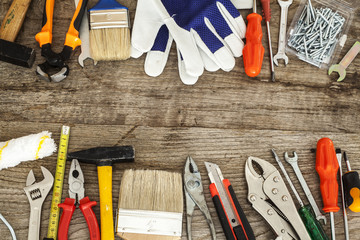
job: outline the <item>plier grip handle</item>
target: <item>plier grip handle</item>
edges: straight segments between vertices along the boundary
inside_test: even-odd
[[[100,240],[100,233],[98,224],[95,213],[93,212],[92,207],[98,204],[94,201],[90,201],[88,197],[84,197],[80,202],[79,207],[83,214],[87,223],[89,230],[91,240]],[[60,219],[58,235],[58,240],[68,240],[68,231],[72,216],[76,208],[75,204],[76,200],[72,198],[66,198],[64,202],[58,205],[58,206],[64,210]]]
[[[44,10],[43,17],[42,28],[40,32],[36,34],[35,39],[39,44],[41,48],[41,55],[47,60],[42,64],[38,65],[37,69],[37,73],[41,76],[50,81],[59,82],[66,78],[69,73],[69,68],[65,63],[70,57],[73,51],[77,47],[81,45],[81,41],[79,37],[79,31],[82,19],[85,12],[88,0],[80,0],[77,6],[66,35],[64,47],[61,53],[56,53],[51,50],[52,38],[53,16],[55,0],[46,0]],[[54,68],[57,72],[55,73],[50,73]]]

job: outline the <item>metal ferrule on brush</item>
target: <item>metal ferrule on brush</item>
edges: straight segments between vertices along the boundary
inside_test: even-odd
[[[114,28],[128,28],[130,27],[130,23],[128,11],[127,9],[111,9],[109,10],[96,10],[90,11],[90,28],[93,29]]]

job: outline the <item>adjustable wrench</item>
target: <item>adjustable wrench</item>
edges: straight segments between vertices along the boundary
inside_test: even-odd
[[[88,11],[86,10],[81,23],[80,28],[79,34],[81,41],[81,52],[78,58],[78,61],[81,66],[84,67],[84,60],[86,60],[88,58],[92,59],[91,53],[90,50],[89,29],[88,14],[87,15]],[[75,6],[77,6],[79,1],[80,0],[75,0]],[[97,61],[93,60],[95,66],[97,63]]]
[[[286,35],[287,20],[288,10],[289,6],[292,4],[293,0],[285,1],[278,0],[278,2],[281,8],[281,14],[280,29],[279,34],[278,51],[276,55],[274,57],[274,62],[278,67],[278,59],[282,59],[285,61],[285,65],[289,64],[288,63],[288,58],[285,53]]]
[[[324,221],[324,224],[326,224],[326,217],[323,215],[321,213],[317,205],[305,180],[298,166],[298,157],[295,151],[294,153],[293,151],[294,157],[291,158],[289,157],[287,152],[285,152],[285,159],[287,163],[289,163],[292,167],[304,191],[308,199],[308,200],[312,207],[316,216],[316,218],[319,222],[320,219]]]
[[[39,236],[41,217],[41,211],[42,205],[45,199],[53,185],[54,178],[50,172],[45,168],[41,166],[41,168],[44,178],[41,182],[35,184],[35,177],[33,172],[31,169],[27,177],[26,184],[26,188],[25,186],[24,190],[29,200],[31,212],[30,210],[29,228],[28,235],[28,240],[38,240]]]

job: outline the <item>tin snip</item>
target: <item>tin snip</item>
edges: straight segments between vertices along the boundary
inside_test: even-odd
[[[192,158],[188,156],[185,164],[184,173],[184,189],[186,201],[187,226],[187,235],[189,240],[192,240],[191,234],[191,230],[192,218],[195,207],[197,205],[204,215],[210,228],[212,239],[216,240],[216,233],[214,225],[208,208],[206,202],[203,191],[203,188],[201,180],[201,176],[197,166]]]
[[[249,157],[246,162],[245,171],[246,180],[248,185],[248,199],[252,205],[252,206],[269,224],[277,236],[276,240],[290,240],[294,239],[311,240],[304,225],[298,213],[292,198],[278,170],[273,165],[266,161],[255,157]],[[259,171],[255,171],[254,166],[256,165]]]
[[[79,160],[73,159],[71,163],[68,182],[69,186],[69,197],[71,198],[66,198],[64,202],[58,205],[64,210],[60,219],[58,235],[58,240],[68,240],[68,231],[70,222],[77,205],[78,205],[84,216],[88,226],[90,235],[90,240],[100,240],[100,235],[99,226],[95,215],[92,209],[97,203],[94,201],[90,201],[88,197],[85,197],[84,181],[84,177],[78,161]]]

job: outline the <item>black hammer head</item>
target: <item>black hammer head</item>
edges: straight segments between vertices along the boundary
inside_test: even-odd
[[[28,47],[12,42],[1,39],[0,40],[0,60],[6,62],[14,64],[20,66],[31,68],[34,62],[36,54],[34,49]]]
[[[94,164],[98,166],[112,166],[113,163],[120,162],[133,162],[135,157],[135,149],[131,146],[117,146],[113,147],[98,147],[85,150],[78,151],[76,152],[68,153],[67,160],[76,159],[81,162]]]

